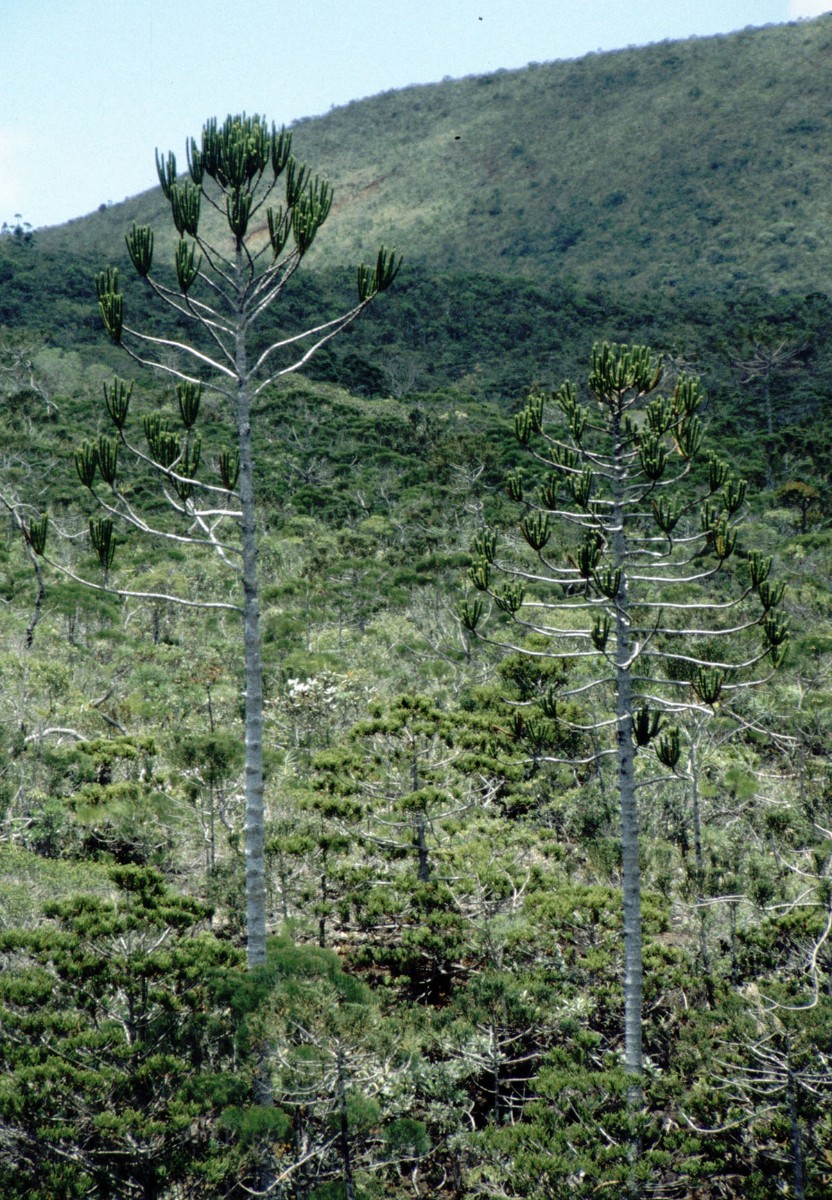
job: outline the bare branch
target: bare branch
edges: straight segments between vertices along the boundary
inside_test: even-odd
[[[63,575],[91,590],[114,596],[169,602],[182,607],[211,610],[222,610],[242,614],[242,607],[227,602],[215,601],[197,601],[166,593],[150,592],[108,586],[97,584],[78,575],[74,572],[44,555],[44,561]]]

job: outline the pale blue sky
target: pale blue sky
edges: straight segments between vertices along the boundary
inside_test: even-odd
[[[200,132],[204,119],[242,110],[262,112],[280,124],[392,88],[509,68],[668,39],[707,35],[815,16],[832,8],[832,0],[314,0],[21,0],[0,0],[0,223],[18,213],[35,226],[59,223],[155,186],[154,149],[173,149],[183,160],[185,139]]]

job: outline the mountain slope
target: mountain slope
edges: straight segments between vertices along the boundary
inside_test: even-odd
[[[543,284],[565,275],[588,287],[675,288],[689,292],[751,286],[777,291],[826,289],[832,281],[832,249],[827,235],[832,211],[825,156],[832,131],[832,16],[814,21],[628,50],[385,93],[295,125],[295,152],[334,182],[336,201],[319,261],[347,263],[373,252],[378,241],[395,242],[410,261],[434,270],[519,274]],[[122,233],[132,220],[158,222],[161,194],[154,191],[41,236],[48,246],[65,241],[120,255]]]

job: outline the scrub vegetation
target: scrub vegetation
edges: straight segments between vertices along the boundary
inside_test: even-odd
[[[189,145],[188,175],[160,156],[161,189],[56,229],[0,233],[0,1191],[11,1200],[205,1200],[267,1194],[283,1200],[560,1200],[601,1195],[659,1200],[822,1200],[832,1188],[832,649],[830,488],[832,358],[828,171],[830,18],[797,25],[646,48],[385,94],[295,126],[290,150],[332,181],[302,175],[278,129],[247,117]],[[212,138],[239,131],[256,170],[239,178],[210,158]],[[259,611],[255,679],[244,617],[253,579],[233,569],[248,537]],[[312,330],[313,356],[278,357],[298,330]],[[238,454],[254,484],[242,499]],[[281,302],[260,310],[272,281]],[[250,793],[262,770],[263,808]]]

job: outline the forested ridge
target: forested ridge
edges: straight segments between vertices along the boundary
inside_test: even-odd
[[[824,76],[832,23],[828,20],[643,49],[386,94],[295,126],[293,150],[334,181],[334,203],[316,178],[293,180],[287,145],[244,118],[237,125],[269,144],[275,180],[288,172],[286,212],[181,214],[209,184],[211,137],[189,151],[190,182],[160,158],[160,189],[54,230],[0,235],[0,623],[0,1186],[7,1197],[283,1197],[296,1199],[650,1197],[672,1200],[827,1196],[832,1188],[832,776],[829,769],[831,342]],[[221,219],[288,270],[280,304],[249,337],[252,361],[299,328],[345,325],[307,361],[252,393],[250,418],[256,492],[265,792],[266,964],[252,963],[247,915],[249,678],[227,525],[235,520],[239,462],[224,394],[168,378],[127,359],[123,327],[212,349],[183,302],[171,315],[144,280],[159,263],[161,291],[186,297],[198,284],[197,237],[215,237]],[[208,486],[210,503],[196,521],[195,486]],[[636,843],[627,843],[627,803],[637,815]],[[170,594],[210,605],[183,609]],[[636,109],[645,124],[620,132]]]

